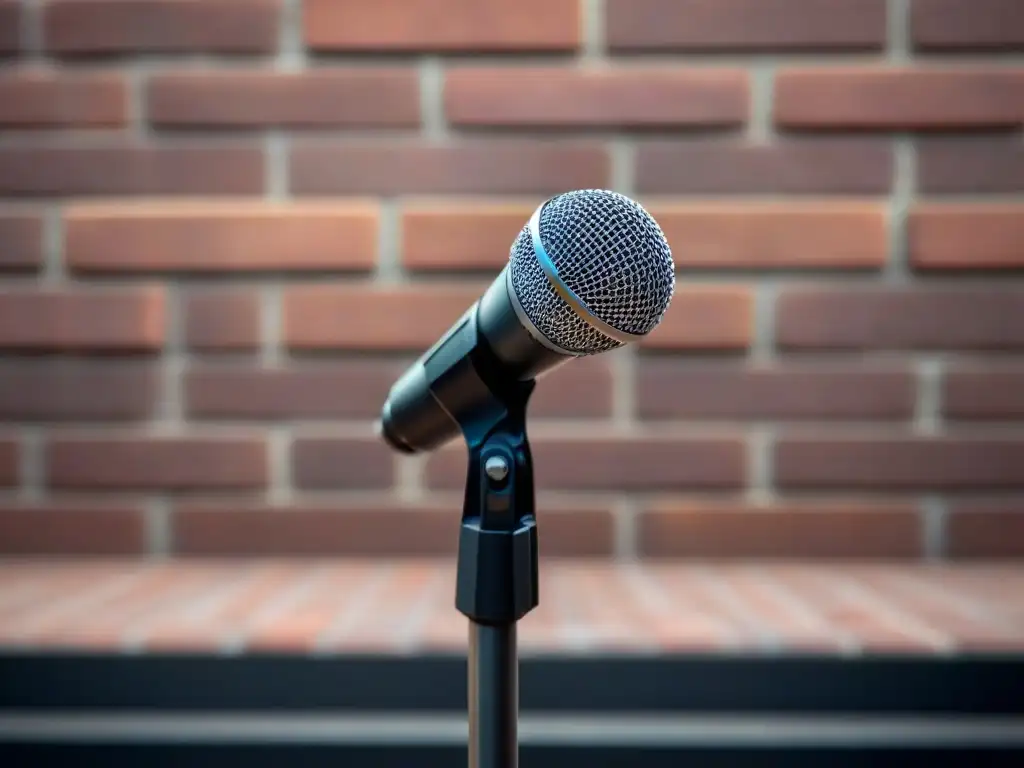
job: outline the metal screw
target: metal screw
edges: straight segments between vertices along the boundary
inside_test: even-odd
[[[485,463],[485,472],[489,479],[495,482],[501,482],[507,477],[509,469],[508,465],[504,458],[500,456],[490,456]]]

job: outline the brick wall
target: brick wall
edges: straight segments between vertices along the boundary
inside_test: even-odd
[[[515,234],[541,198],[571,188],[608,186],[642,199],[663,224],[680,268],[679,290],[666,320],[643,347],[568,365],[538,389],[531,427],[541,490],[543,551],[549,555],[981,557],[1024,553],[1024,4],[1015,0],[504,0],[0,0],[0,419],[0,550],[7,553],[416,554],[452,551],[464,469],[461,446],[418,459],[398,459],[373,438],[371,425],[392,379],[472,301],[502,263]]]

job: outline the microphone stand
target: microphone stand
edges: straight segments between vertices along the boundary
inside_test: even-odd
[[[536,383],[529,381],[500,387],[488,387],[489,394],[460,421],[469,456],[457,562],[456,608],[470,620],[468,666],[469,768],[518,768],[518,676],[517,621],[538,605],[538,551],[532,459],[525,429],[526,406]]]

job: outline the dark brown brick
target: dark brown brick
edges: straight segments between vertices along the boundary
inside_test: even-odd
[[[636,157],[636,189],[643,194],[762,194],[871,195],[889,193],[893,175],[892,149],[887,143],[860,138],[815,137],[796,140],[779,139],[767,145],[749,144],[743,141],[700,138],[652,141],[639,144]]]
[[[174,535],[177,552],[186,555],[240,556],[335,556],[374,557],[455,555],[458,538],[458,516],[448,507],[402,507],[371,505],[347,508],[324,505],[277,508],[206,504],[183,506],[174,513]],[[608,509],[561,509],[545,507],[540,551],[547,557],[609,556],[613,550],[613,522]]]
[[[295,419],[376,419],[391,386],[406,367],[403,363],[370,359],[353,359],[327,363],[303,364],[286,369],[263,369],[247,365],[207,365],[194,368],[186,374],[184,386],[187,413],[193,418],[290,420]]]
[[[638,544],[641,555],[649,557],[831,559],[844,558],[915,558],[921,555],[923,537],[919,515],[913,505],[852,504],[848,502],[814,504],[801,502],[765,508],[754,508],[725,503],[662,503],[647,509],[638,519]]]
[[[646,68],[582,70],[570,67],[552,68],[450,68],[445,81],[444,106],[449,122],[459,126],[560,127],[586,126],[627,127],[684,126],[735,127],[747,122],[749,109],[749,82],[742,70],[690,70],[675,68]]]
[[[42,263],[43,255],[43,224],[40,216],[28,213],[14,212],[0,214],[0,272],[29,271],[38,270]]]
[[[188,346],[194,349],[209,351],[253,350],[260,345],[260,297],[255,292],[238,289],[223,289],[193,294],[185,300],[185,333]]]
[[[0,505],[0,553],[9,556],[94,556],[141,555],[145,553],[145,538],[143,512],[139,507],[120,504],[48,504],[36,506],[16,505]]]
[[[932,138],[919,140],[917,150],[918,189],[924,194],[952,194],[1018,193],[1024,190],[1024,145],[1017,136],[1007,137],[961,137],[954,138]]]
[[[20,36],[22,4],[19,0],[0,0],[0,54],[16,53],[20,48]]]
[[[783,70],[776,75],[773,114],[776,125],[785,128],[912,130],[1016,127],[1024,122],[1024,73],[1018,70],[992,69],[831,68]]]
[[[736,350],[748,348],[752,340],[753,328],[753,293],[745,286],[677,286],[670,307],[661,323],[641,344],[647,349],[668,350]]]
[[[777,484],[783,488],[928,490],[1024,488],[1024,440],[1008,438],[844,438],[790,437],[781,439],[776,446],[774,460]]]
[[[888,254],[887,219],[885,207],[876,204],[784,203],[749,204],[743,203],[652,204],[647,208],[657,220],[670,244],[675,247],[673,255],[677,269],[754,269],[803,268],[877,269],[885,265]]]
[[[523,52],[568,51],[576,48],[581,38],[581,11],[578,0],[382,0],[369,4],[360,0],[306,0],[303,14],[306,45],[315,50],[346,51],[465,52]]]
[[[788,349],[906,350],[911,349],[949,350],[966,349],[991,350],[1024,348],[1024,292],[1012,289],[963,287],[958,288],[882,289],[793,289],[783,292],[777,303],[776,331],[778,343]]]
[[[721,0],[608,0],[606,8],[606,38],[611,51],[803,51],[877,50],[884,48],[886,38],[886,0]]]
[[[200,2],[182,2],[178,0],[138,0],[129,3],[118,0],[52,0],[43,5],[44,38],[47,50],[63,55],[151,53],[266,53],[275,50],[280,12],[280,0],[204,0]]]
[[[725,437],[713,438],[633,438],[595,437],[572,439],[539,438],[535,436],[531,440],[537,485],[541,488],[567,490],[615,490],[649,492],[673,489],[681,490],[738,488],[744,484],[746,476],[745,451],[742,440]],[[466,456],[464,447],[455,445],[441,450],[428,459],[426,474],[429,487],[444,489],[462,488],[465,481]]]
[[[388,489],[395,480],[395,456],[381,440],[374,438],[353,438],[349,439],[308,437],[295,439],[292,450],[292,467],[293,481],[296,487],[309,490],[340,489]]]
[[[152,123],[163,128],[250,128],[277,127],[304,128],[348,127],[417,127],[420,121],[419,84],[417,73],[412,68],[361,69],[309,71],[299,73],[282,73],[270,71],[225,71],[185,72],[155,76],[150,82],[148,96],[149,118]]]
[[[284,339],[289,346],[297,349],[340,348],[366,350],[379,349],[421,351],[433,344],[481,295],[482,288],[435,285],[393,289],[353,285],[313,285],[294,287],[286,291],[284,301]]]
[[[292,192],[302,195],[365,194],[395,195],[400,194],[464,194],[487,193],[522,194],[556,194],[571,189],[605,187],[609,184],[610,162],[604,147],[596,143],[564,142],[538,142],[509,139],[463,141],[453,145],[379,141],[330,145],[297,142],[290,159],[290,183]]]
[[[208,489],[258,489],[266,486],[268,475],[268,456],[265,442],[259,437],[213,437],[199,438],[177,437],[81,437],[54,437],[47,447],[48,481],[53,488],[93,490],[154,490],[172,492]]]
[[[0,149],[0,195],[18,196],[115,195],[241,195],[262,194],[264,182],[264,163],[261,149],[255,145],[151,147],[123,146],[56,146],[29,148],[11,147]]]
[[[20,360],[0,362],[0,418],[13,421],[57,420],[68,421],[126,421],[146,419],[153,414],[159,391],[159,378],[157,369],[152,364],[121,361],[39,360]]]
[[[1016,0],[912,0],[910,23],[911,37],[917,49],[933,51],[980,50],[1004,50],[1024,47],[1024,7]]]
[[[639,416],[650,419],[679,418],[692,419],[820,419],[824,420],[909,419],[914,413],[916,390],[914,378],[908,370],[899,368],[873,369],[862,365],[841,367],[814,365],[772,366],[746,366],[738,364],[696,364],[682,360],[653,358],[641,360],[636,393]]]
[[[15,486],[19,483],[20,465],[20,460],[19,447],[16,441],[12,439],[0,438],[0,486],[9,487]]]
[[[929,204],[917,206],[911,210],[907,224],[907,235],[911,261],[915,268],[930,270],[967,270],[1024,268],[1024,205],[971,205]]]
[[[26,70],[0,74],[0,126],[23,129],[120,127],[126,124],[128,117],[127,84],[122,75],[114,74],[73,73]]]
[[[962,420],[999,421],[1024,418],[1024,367],[1018,366],[956,366],[945,374],[940,401],[945,415],[949,418]]]
[[[65,248],[69,265],[76,270],[90,272],[136,273],[181,271],[229,273],[255,271],[370,271],[377,261],[378,210],[375,204],[359,202],[280,204],[203,201],[123,204],[87,203],[69,205],[65,217]]]
[[[977,502],[954,505],[949,512],[946,523],[946,555],[953,558],[973,559],[1024,558],[1024,509],[1019,502],[1005,501],[1001,502]]]
[[[20,350],[134,352],[158,350],[163,344],[165,329],[165,303],[162,289],[154,287],[81,290],[11,288],[0,296],[0,348]]]

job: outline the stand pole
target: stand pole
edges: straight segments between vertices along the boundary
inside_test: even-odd
[[[469,768],[518,768],[518,679],[517,622],[538,604],[539,583],[532,461],[525,431],[525,408],[534,385],[532,381],[495,395],[489,407],[479,410],[471,423],[462,425],[470,451],[457,568],[456,608],[470,619],[468,666]]]

